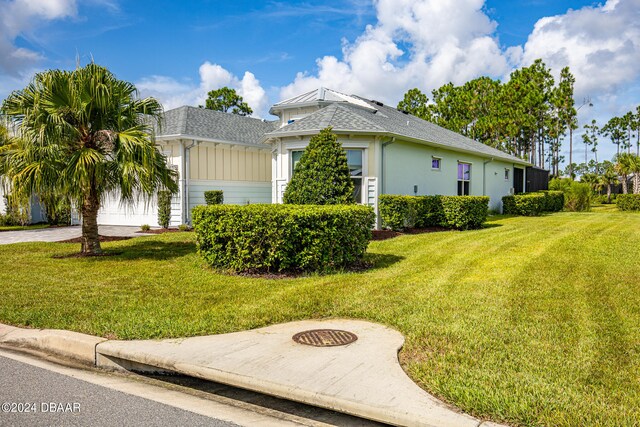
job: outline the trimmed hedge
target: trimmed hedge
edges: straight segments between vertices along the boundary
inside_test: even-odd
[[[480,228],[487,219],[489,197],[465,196],[421,196],[387,195],[379,195],[379,211],[383,226],[395,230],[399,230],[411,228],[423,228],[437,226],[450,228],[465,229]]]
[[[192,212],[198,252],[211,266],[238,272],[252,271],[257,272],[307,271],[329,272],[348,266],[362,259],[372,235],[375,215],[371,207],[356,205],[309,205],[256,204],[247,206],[229,205],[196,206]]]
[[[565,198],[563,191],[541,191],[537,192],[505,196],[502,198],[503,206],[503,213],[508,214],[526,216],[538,216],[545,212],[559,212],[564,208]]]
[[[545,211],[546,205],[545,195],[538,193],[531,193],[527,194],[522,194],[505,196],[502,198],[503,206],[503,213],[524,216],[539,216]]]
[[[616,198],[616,205],[619,210],[626,211],[640,211],[640,194],[618,194]]]
[[[440,196],[440,200],[443,208],[443,218],[440,224],[445,227],[464,230],[481,228],[488,215],[488,206],[490,199],[488,196]]]
[[[214,205],[223,204],[224,199],[223,192],[222,190],[210,190],[204,192],[205,201],[207,205]]]
[[[565,197],[563,192],[561,191],[546,190],[539,192],[545,195],[545,212],[559,212],[563,210],[565,203]]]

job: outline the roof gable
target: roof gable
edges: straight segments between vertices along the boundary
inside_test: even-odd
[[[275,104],[271,107],[270,112],[272,114],[277,111],[292,108],[297,108],[309,106],[323,106],[332,103],[338,102],[351,104],[359,106],[363,108],[375,110],[370,104],[357,97],[341,93],[327,88],[321,87],[312,91],[287,99]]]
[[[259,145],[265,133],[272,131],[277,127],[277,121],[269,121],[206,109],[187,106],[177,108],[166,111],[163,116],[161,127],[157,132],[158,137],[195,138],[200,138],[225,142],[233,142]]]
[[[344,133],[365,133],[394,136],[416,142],[458,151],[471,152],[484,157],[493,157],[523,164],[528,162],[499,150],[461,135],[430,122],[390,107],[357,97],[360,101],[367,104],[370,108],[366,109],[349,103],[337,103],[331,104],[299,120],[266,134],[264,139],[302,134],[312,134],[330,126],[337,132]]]

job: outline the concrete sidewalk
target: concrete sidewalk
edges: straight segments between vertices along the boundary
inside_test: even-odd
[[[123,341],[112,341],[66,331],[27,330],[0,325],[0,343],[61,352],[104,368],[175,372],[222,383],[394,425],[407,426],[498,426],[461,413],[425,392],[409,379],[399,364],[397,353],[405,340],[399,332],[378,324],[353,320],[325,320],[292,322],[244,332],[180,339]],[[346,331],[351,334],[331,332],[328,340],[315,338],[302,341],[311,344],[328,343],[335,335],[339,338],[349,335],[358,339],[345,345],[322,347],[295,342],[293,336],[303,331],[330,330]]]
[[[68,227],[56,227],[26,230],[8,231],[0,232],[0,244],[7,244],[27,242],[56,242],[76,238],[81,236],[81,226],[70,226]],[[99,234],[103,236],[134,237],[139,237],[149,234],[137,233],[140,229],[139,227],[129,226],[115,226],[101,225],[99,228]]]

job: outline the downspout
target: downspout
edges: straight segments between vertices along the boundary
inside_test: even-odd
[[[183,224],[190,224],[189,199],[189,187],[190,165],[190,149],[197,145],[197,141],[193,140],[189,146],[184,145],[183,168],[184,177],[183,180],[183,210],[182,214]]]
[[[486,164],[490,163],[494,161],[494,159],[493,157],[488,160],[485,160],[483,163],[483,196],[486,196]]]

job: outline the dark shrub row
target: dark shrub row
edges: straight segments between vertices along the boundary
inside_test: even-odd
[[[503,206],[503,214],[509,214],[527,216],[538,216],[545,212],[558,212],[562,210],[565,202],[563,191],[544,191],[542,192],[530,193],[506,196],[502,198]]]
[[[483,196],[415,196],[393,195],[380,195],[379,200],[379,211],[383,226],[395,230],[411,228],[422,228],[436,226],[459,229],[471,229],[480,228],[487,218],[489,197]]]
[[[171,216],[171,205],[172,195],[170,191],[158,191],[158,222],[161,227],[165,229],[169,228]]]
[[[371,239],[375,216],[372,208],[358,205],[307,205],[256,204],[247,206],[227,205],[197,206],[192,212],[198,251],[211,266],[236,271],[276,272],[289,271],[313,271],[328,272],[347,266],[361,259]]]
[[[211,190],[209,191],[205,191],[204,193],[205,201],[207,205],[214,205],[223,204],[224,199],[222,190]]]
[[[619,210],[628,211],[640,211],[640,194],[618,194],[616,200],[616,205]]]

